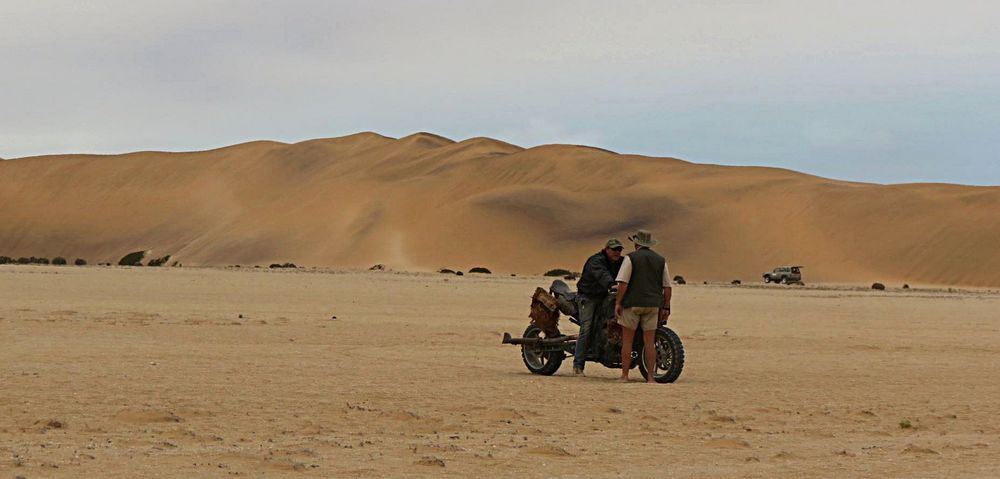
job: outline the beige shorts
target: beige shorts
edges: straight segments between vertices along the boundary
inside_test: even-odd
[[[651,331],[657,328],[659,316],[659,307],[633,307],[624,309],[622,315],[618,320],[619,324],[626,328],[633,330],[640,326],[643,331]]]

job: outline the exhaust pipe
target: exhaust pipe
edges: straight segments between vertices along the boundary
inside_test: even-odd
[[[544,346],[564,343],[568,341],[577,340],[577,335],[562,336],[555,338],[513,338],[510,333],[505,332],[503,337],[502,344],[525,345],[540,345]]]

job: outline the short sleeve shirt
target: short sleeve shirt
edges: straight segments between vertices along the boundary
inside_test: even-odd
[[[629,256],[625,255],[618,275],[615,281],[626,283],[630,282],[632,271],[632,264]],[[670,287],[670,277],[668,265],[665,260],[663,274],[663,287]]]

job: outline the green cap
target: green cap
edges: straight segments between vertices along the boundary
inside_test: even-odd
[[[608,240],[606,244],[606,248],[624,248],[624,246],[617,238],[613,238]]]

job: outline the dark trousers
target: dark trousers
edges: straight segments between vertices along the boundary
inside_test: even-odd
[[[595,298],[580,294],[577,298],[578,304],[578,318],[580,322],[580,330],[578,339],[575,348],[573,366],[577,369],[583,369],[594,333],[594,326],[597,320],[603,302],[603,298]]]

